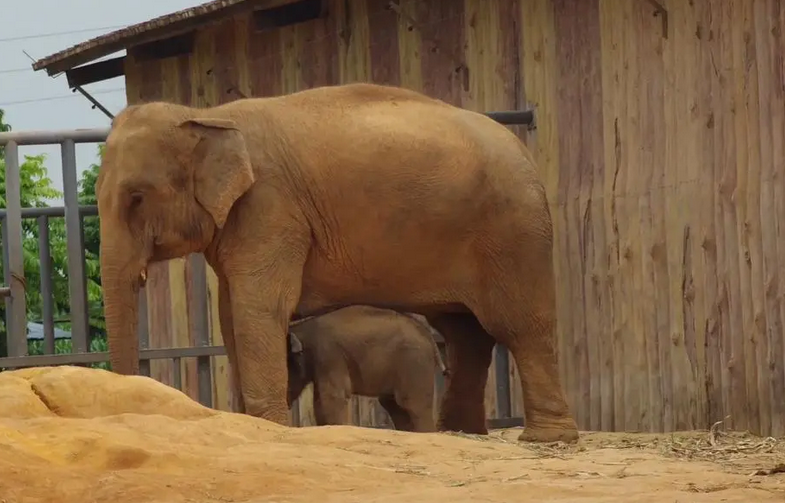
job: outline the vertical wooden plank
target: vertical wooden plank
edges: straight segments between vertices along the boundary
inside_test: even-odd
[[[557,63],[556,53],[557,37],[554,20],[553,3],[549,0],[520,0],[518,18],[522,34],[519,40],[520,45],[519,72],[526,91],[526,104],[536,108],[537,132],[528,135],[529,145],[537,161],[540,175],[544,182],[554,224],[554,271],[557,288],[557,308],[556,345],[559,357],[562,384],[566,392],[571,393],[568,383],[569,361],[565,355],[565,345],[570,338],[572,311],[569,295],[571,289],[569,271],[565,262],[566,254],[563,241],[566,234],[561,225],[563,220],[564,200],[559,194],[560,160],[558,128]],[[520,384],[515,365],[510,367],[516,370],[516,378],[512,387],[513,414],[523,416],[523,408]]]
[[[369,46],[370,39],[368,17],[367,0],[352,0],[345,3],[337,1],[335,15],[340,31],[338,49],[339,79],[340,83],[361,82],[369,82],[371,77],[370,70],[371,64],[370,60],[371,56]]]
[[[785,271],[782,267],[782,258],[785,253],[785,227],[780,222],[781,215],[785,215],[785,149],[781,140],[785,135],[785,41],[782,28],[785,24],[785,3],[778,0],[769,0],[756,3],[756,32],[758,47],[759,94],[761,117],[761,154],[763,166],[768,168],[762,177],[763,192],[761,199],[761,210],[764,256],[765,289],[769,353],[764,364],[769,368],[768,397],[770,404],[771,436],[785,435],[785,375]]]
[[[566,0],[554,1],[558,47],[560,148],[565,187],[565,212],[570,271],[577,284],[572,289],[572,308],[575,315],[572,344],[563,356],[572,360],[569,364],[574,369],[568,387],[572,392],[572,404],[580,429],[599,429],[601,376],[597,340],[590,335],[600,329],[595,305],[596,293],[592,280],[592,268],[595,232],[592,211],[592,198],[595,178],[603,176],[603,163],[598,150],[602,133],[601,98],[599,10],[597,1],[581,2]]]
[[[721,176],[719,140],[720,103],[719,90],[719,74],[716,65],[719,38],[717,32],[716,14],[710,2],[698,2],[696,14],[699,21],[696,28],[696,36],[700,41],[700,72],[703,77],[700,81],[700,95],[706,112],[703,118],[705,131],[701,144],[704,168],[700,173],[701,178],[711,189],[703,195],[700,217],[704,231],[700,244],[703,272],[698,288],[703,293],[704,325],[696,327],[704,331],[707,370],[705,380],[707,402],[705,425],[724,418],[724,401],[723,396],[727,381],[723,353],[723,321],[721,309],[723,305],[722,281],[719,275],[719,249],[722,242],[722,234],[717,217],[719,207]]]
[[[301,40],[299,46],[299,58],[301,65],[300,86],[304,89],[329,85],[337,83],[338,72],[337,63],[337,34],[333,27],[334,22],[332,17],[320,19],[301,24],[298,33]]]
[[[757,393],[750,385],[755,381],[754,348],[751,339],[753,330],[749,259],[749,239],[748,190],[751,174],[748,170],[748,152],[746,86],[745,81],[743,29],[742,25],[744,13],[740,2],[731,2],[727,5],[729,18],[730,58],[727,62],[731,65],[730,83],[731,114],[727,117],[732,123],[730,131],[735,142],[734,156],[730,160],[729,169],[736,172],[737,187],[732,197],[735,220],[736,242],[734,248],[736,260],[730,267],[734,274],[736,300],[733,304],[736,309],[736,330],[733,337],[735,350],[734,359],[739,365],[737,380],[737,389],[742,392],[743,400],[739,401],[739,397],[733,397],[734,403],[739,409],[745,429],[756,427],[758,414]]]
[[[730,197],[735,187],[727,179],[728,151],[732,147],[726,136],[727,122],[725,118],[728,111],[725,83],[727,79],[727,73],[724,65],[717,66],[716,60],[722,63],[727,30],[723,22],[724,15],[722,5],[711,4],[710,16],[712,33],[716,42],[713,47],[715,60],[714,67],[715,78],[712,89],[715,125],[714,152],[715,179],[717,183],[715,197],[715,224],[717,240],[716,253],[717,286],[720,293],[717,305],[718,335],[722,388],[721,416],[717,420],[723,419],[726,415],[736,413],[729,408],[732,394],[732,355],[731,336],[733,329],[729,312],[731,299],[726,245],[728,230],[725,220]],[[735,423],[730,417],[726,425],[733,428]]]
[[[428,95],[454,105],[461,106],[461,94],[468,85],[472,71],[480,71],[464,67],[465,63],[462,59],[464,42],[464,2],[452,0],[432,0],[426,4],[419,2],[417,12],[418,29],[422,40],[421,55],[423,87],[423,92]]]
[[[776,407],[772,392],[776,383],[774,376],[777,367],[770,366],[773,347],[771,336],[773,332],[782,330],[774,294],[776,287],[778,253],[776,238],[777,229],[773,185],[772,159],[770,147],[772,143],[771,124],[772,81],[770,77],[772,70],[769,58],[771,41],[770,19],[767,10],[767,0],[757,0],[752,7],[752,30],[755,52],[755,59],[753,95],[750,100],[755,113],[750,119],[756,133],[750,136],[755,144],[751,145],[761,165],[756,188],[760,191],[755,219],[759,219],[759,284],[752,287],[760,293],[760,304],[756,309],[756,333],[762,344],[757,353],[758,383],[758,395],[761,403],[760,430],[767,435],[780,428],[779,421],[772,412]]]
[[[698,382],[705,377],[703,330],[696,330],[697,324],[703,327],[705,318],[701,298],[696,302],[695,276],[701,277],[695,270],[700,266],[700,241],[704,231],[701,219],[701,205],[705,199],[697,182],[700,177],[702,141],[707,105],[699,100],[704,98],[699,91],[699,81],[706,79],[700,72],[698,39],[700,28],[694,13],[695,4],[681,3],[673,6],[669,13],[668,41],[662,39],[660,19],[649,20],[652,37],[658,37],[664,52],[664,73],[667,77],[664,90],[664,127],[658,126],[658,130],[666,132],[664,164],[664,206],[659,209],[665,221],[668,275],[667,298],[661,300],[670,311],[670,325],[665,332],[661,332],[660,353],[662,380],[661,384],[666,393],[664,431],[694,429],[705,400],[704,386]]]
[[[646,310],[653,302],[649,285],[643,276],[644,251],[649,247],[648,228],[641,223],[646,214],[642,206],[646,200],[644,195],[650,187],[650,172],[644,164],[640,151],[640,107],[641,81],[637,37],[634,12],[639,6],[632,2],[624,2],[622,26],[630,27],[624,31],[625,58],[624,63],[624,98],[626,102],[626,115],[619,118],[620,128],[624,133],[622,137],[622,166],[627,171],[620,201],[624,202],[620,209],[625,215],[625,240],[623,277],[629,282],[628,300],[626,308],[629,321],[628,331],[623,337],[627,362],[626,374],[628,381],[625,391],[626,412],[625,427],[627,431],[651,431],[650,414],[658,415],[661,411],[651,406],[647,344],[652,335],[645,321]]]
[[[625,365],[623,337],[627,335],[622,320],[624,308],[629,299],[624,292],[625,285],[620,275],[622,245],[619,230],[619,203],[619,188],[623,186],[623,178],[626,172],[621,163],[621,141],[618,118],[625,115],[622,111],[624,83],[621,77],[623,55],[621,13],[612,0],[600,0],[599,5],[599,16],[602,52],[602,106],[604,162],[606,167],[603,182],[603,211],[606,222],[605,234],[606,246],[606,281],[609,289],[608,310],[603,336],[608,338],[609,350],[603,357],[607,359],[603,370],[608,374],[603,389],[603,411],[602,430],[617,431],[624,428],[624,375]]]
[[[281,28],[278,31],[280,39],[282,64],[280,76],[281,82],[280,84],[281,94],[289,94],[297,91],[302,88],[300,66],[300,37],[298,37],[298,25],[292,25]]]
[[[723,222],[725,234],[725,252],[726,290],[728,298],[728,329],[727,337],[730,356],[728,363],[730,374],[730,393],[728,399],[731,427],[735,429],[748,429],[746,404],[748,403],[746,384],[746,371],[743,297],[740,265],[742,258],[739,248],[741,231],[740,222],[743,223],[743,202],[746,198],[746,175],[736,170],[738,155],[737,133],[737,101],[733,63],[734,57],[736,15],[735,8],[736,2],[722,2],[721,60],[729,71],[725,72],[722,84],[723,105],[722,126],[724,181]]]
[[[764,362],[768,349],[763,291],[763,258],[762,254],[760,209],[761,197],[761,171],[759,142],[760,134],[758,126],[758,78],[757,57],[755,45],[754,2],[737,2],[737,33],[735,42],[734,63],[737,68],[737,134],[740,142],[737,154],[737,169],[745,174],[746,186],[743,205],[744,216],[740,223],[742,246],[743,252],[740,257],[742,288],[742,298],[744,306],[746,389],[749,402],[748,406],[749,426],[752,432],[760,434],[762,428],[770,430],[767,402],[761,395],[759,385],[768,373]]]
[[[283,62],[280,35],[277,30],[271,30],[255,31],[253,24],[253,18],[249,15],[248,24],[248,53],[246,65],[249,77],[251,94],[255,97],[274,96],[280,94],[281,78]]]
[[[645,184],[641,185],[638,195],[641,211],[642,240],[641,259],[642,273],[646,302],[641,307],[646,336],[645,345],[647,351],[649,400],[647,419],[649,431],[663,431],[663,421],[671,422],[672,412],[669,403],[670,397],[670,386],[665,387],[663,380],[670,377],[662,372],[667,367],[660,359],[669,357],[670,333],[669,316],[667,256],[663,225],[664,201],[663,146],[657,145],[656,138],[664,128],[662,121],[662,61],[655,51],[661,37],[659,23],[650,23],[651,15],[648,5],[638,2],[633,12],[633,24],[638,55],[641,89],[638,98],[640,115],[638,124],[639,138],[640,171]]]
[[[398,34],[399,78],[401,86],[418,91],[423,91],[423,77],[422,54],[421,49],[423,44],[420,32],[411,20],[416,19],[417,11],[417,0],[400,0],[399,5],[402,13],[398,16]]]
[[[399,21],[397,13],[388,7],[389,0],[367,0],[367,11],[369,30],[370,70],[371,81],[378,84],[393,85],[400,85],[399,51],[398,33],[399,29]]]

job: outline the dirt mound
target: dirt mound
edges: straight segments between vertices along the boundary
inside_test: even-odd
[[[100,370],[71,367],[32,369],[0,373],[0,500],[14,503],[110,501],[114,503],[303,501],[348,502],[570,501],[615,502],[711,501],[746,502],[785,501],[785,474],[772,473],[778,462],[785,463],[785,445],[770,439],[702,433],[675,435],[585,434],[578,446],[539,446],[518,444],[515,430],[495,432],[485,438],[442,433],[420,434],[352,427],[288,428],[243,415],[218,412],[201,406],[177,391],[148,378],[120,376]]]

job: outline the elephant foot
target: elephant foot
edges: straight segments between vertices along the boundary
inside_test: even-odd
[[[545,425],[539,425],[525,426],[523,432],[519,435],[518,440],[522,442],[542,443],[563,442],[569,444],[577,442],[579,438],[579,434],[576,425],[572,419],[565,419]]]
[[[478,411],[469,408],[463,410],[449,411],[453,413],[444,413],[448,411],[442,409],[442,413],[437,425],[438,431],[445,431],[462,432],[467,434],[486,435],[488,434],[487,424],[485,420],[484,413],[482,409]]]
[[[267,402],[251,400],[245,399],[245,414],[286,426],[290,425],[289,411],[284,402],[282,406],[272,406]]]

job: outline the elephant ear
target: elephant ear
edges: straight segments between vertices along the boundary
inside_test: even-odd
[[[251,187],[255,180],[245,140],[242,133],[235,122],[227,119],[205,118],[187,119],[180,123],[179,127],[193,131],[199,139],[191,153],[191,162],[194,167],[195,198],[212,216],[218,228],[222,228],[234,203]]]

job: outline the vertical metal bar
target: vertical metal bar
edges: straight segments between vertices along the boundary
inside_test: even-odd
[[[208,304],[207,291],[206,264],[204,256],[200,254],[191,254],[187,259],[191,261],[192,287],[188,294],[193,307],[193,316],[194,340],[197,347],[210,345],[209,323],[208,314],[210,308]],[[198,394],[199,402],[208,407],[212,407],[212,378],[210,357],[206,356],[197,357]]]
[[[182,391],[182,376],[181,361],[182,361],[180,357],[173,357],[174,386],[177,390]]]
[[[149,343],[148,309],[146,294],[146,288],[142,287],[139,292],[138,307],[138,322],[137,333],[140,349],[149,349]],[[140,374],[149,377],[150,375],[150,360],[140,360],[139,365],[139,370]]]
[[[53,315],[53,295],[52,274],[50,250],[49,227],[49,218],[44,215],[37,218],[38,226],[38,231],[41,291],[42,299],[42,316],[44,336],[44,354],[55,354],[54,326]]]
[[[9,356],[25,356],[28,352],[24,265],[22,240],[21,193],[21,184],[18,145],[12,141],[6,144],[5,149],[6,214],[5,239],[8,249],[8,285],[12,294],[6,299],[7,315],[7,343]]]
[[[64,192],[66,231],[71,330],[73,352],[87,352],[89,348],[89,330],[87,318],[87,297],[85,281],[85,262],[81,228],[81,218],[79,214],[77,186],[75,144],[73,140],[67,138],[61,145],[63,185]]]
[[[300,402],[299,398],[296,398],[292,404],[291,409],[291,426],[301,426]]]
[[[3,284],[7,287],[10,283],[10,273],[8,252],[7,225],[7,218],[4,213],[0,218],[0,242],[2,245],[2,257],[3,279]],[[8,322],[11,316],[11,304],[10,293],[4,297],[5,316],[4,320],[6,327],[6,332],[10,333]]]
[[[496,354],[496,367],[495,365],[497,410],[499,418],[507,418],[511,417],[511,401],[509,375],[509,355],[508,350],[503,344],[496,344],[495,348]]]

